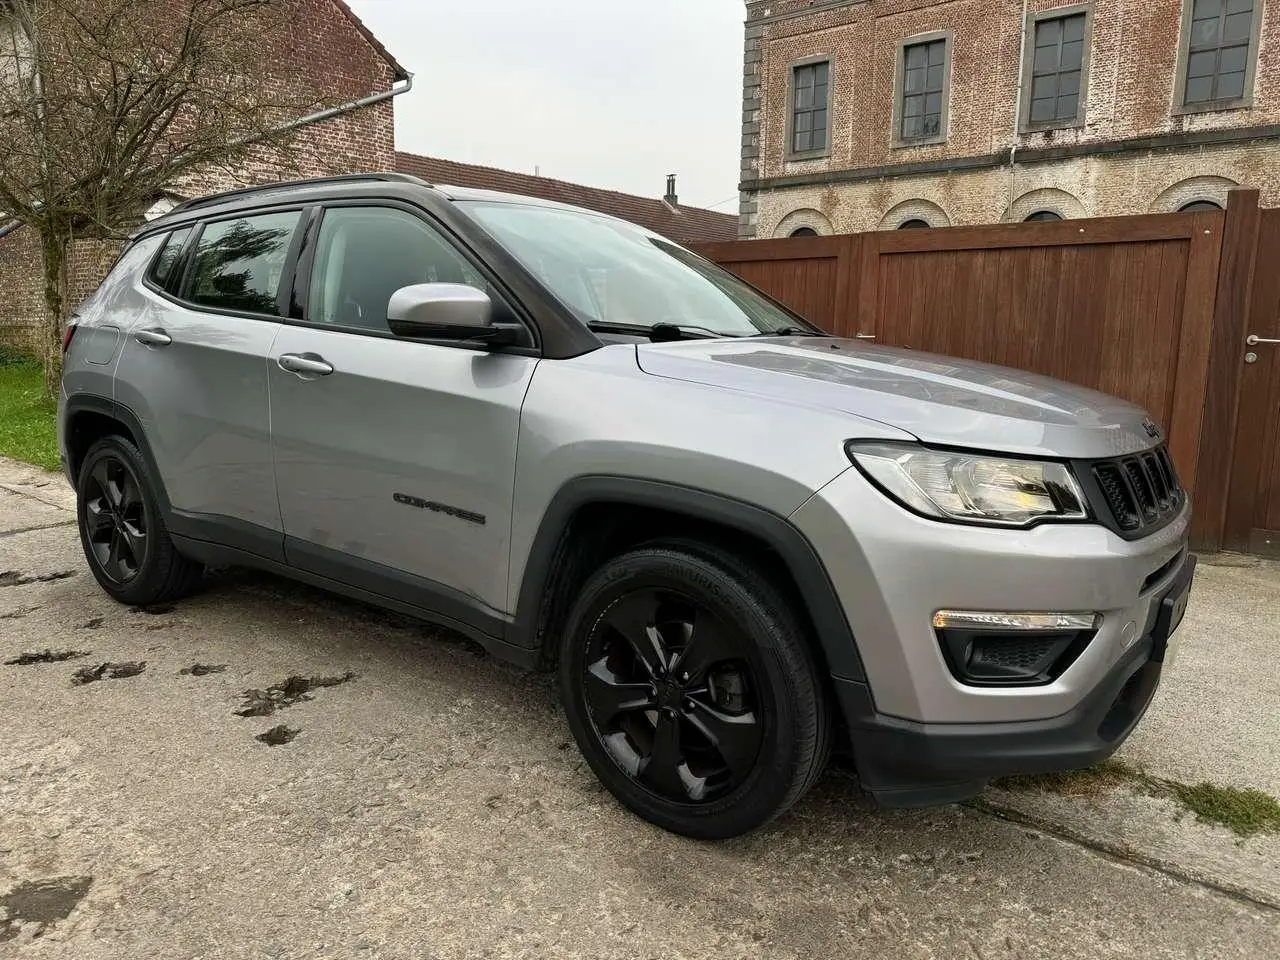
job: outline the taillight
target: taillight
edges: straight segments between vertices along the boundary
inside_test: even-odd
[[[76,324],[69,322],[62,336],[62,354],[65,356],[69,348],[77,328]]]

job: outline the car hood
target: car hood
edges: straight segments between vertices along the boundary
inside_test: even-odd
[[[639,368],[651,375],[737,390],[798,405],[834,409],[899,428],[928,443],[1064,458],[1102,458],[1146,450],[1163,437],[1140,408],[1110,396],[1038,375],[983,363],[832,338],[783,337],[745,340],[724,339],[637,346]]]

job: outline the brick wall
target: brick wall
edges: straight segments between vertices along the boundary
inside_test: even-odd
[[[323,175],[395,169],[394,101],[386,101],[300,130],[284,150],[259,151],[252,159],[231,169],[209,169],[172,184],[175,194],[194,196],[238,186]],[[394,68],[331,0],[290,0],[294,25],[287,44],[264,44],[264,52],[284,84],[299,76],[314,90],[332,102],[350,102],[391,88],[395,82]],[[29,352],[35,341],[32,330],[44,315],[39,251],[29,230],[20,229],[0,240],[0,345]],[[71,307],[85,299],[101,280],[118,252],[119,244],[85,240],[75,242],[68,266]]]
[[[1144,213],[1176,194],[1219,196],[1232,182],[1261,188],[1265,204],[1280,203],[1280,149],[1275,138],[1224,147],[1193,142],[1199,132],[1265,128],[1280,123],[1280,0],[1255,0],[1261,24],[1252,107],[1203,113],[1181,113],[1174,104],[1184,0],[1094,0],[1089,6],[1092,26],[1085,123],[1077,128],[1019,133],[1016,108],[1022,77],[1023,0],[891,0],[852,2],[825,0],[747,0],[746,77],[752,100],[744,104],[742,233],[766,237],[805,218],[830,221],[834,228],[866,229],[898,219],[897,205],[915,200],[935,205],[952,224],[996,222],[1027,205],[1020,199],[1030,191],[1051,190],[1065,215]],[[921,146],[893,146],[892,119],[899,43],[910,36],[946,30],[953,37],[948,132],[945,143]],[[785,156],[791,64],[820,55],[831,59],[830,156],[797,162]],[[1185,149],[1136,150],[1108,158],[1074,157],[1060,162],[1019,163],[1015,156],[1066,147],[1084,153],[1120,141],[1156,137],[1186,141]],[[1028,0],[1029,13],[1078,5],[1078,0]],[[905,179],[894,167],[933,163],[928,175]],[[960,173],[968,160],[1001,156],[1002,170],[989,161],[985,169]],[[784,178],[834,181],[789,190],[773,181]],[[875,173],[864,182],[841,174],[851,171]]]

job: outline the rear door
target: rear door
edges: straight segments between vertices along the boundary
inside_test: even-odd
[[[150,304],[128,331],[116,378],[116,398],[139,418],[172,507],[174,533],[229,544],[273,559],[282,557],[282,528],[276,494],[270,441],[267,358],[280,327],[280,293],[285,283],[302,214],[298,209],[215,219],[187,233],[176,233],[157,260],[144,285]]]
[[[270,374],[274,454],[288,561],[295,566],[443,613],[463,622],[481,623],[505,610],[512,501],[520,410],[537,361],[531,352],[490,352],[453,344],[411,341],[393,336],[385,320],[390,296],[402,286],[430,282],[466,283],[484,289],[505,309],[503,296],[482,268],[435,222],[407,207],[350,204],[327,208],[313,232],[303,264],[312,261],[300,319],[283,327],[272,352]]]

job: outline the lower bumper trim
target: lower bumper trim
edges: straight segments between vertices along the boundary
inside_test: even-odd
[[[1086,767],[1109,757],[1131,732],[1147,709],[1159,682],[1163,664],[1152,657],[1156,644],[1150,636],[1133,646],[1089,696],[1070,712],[1045,720],[981,724],[929,724],[877,714],[869,687],[865,683],[835,679],[836,692],[848,726],[855,763],[863,787],[882,805],[894,807],[927,806],[961,801],[980,793],[990,779],[1001,776],[1062,771]]]

